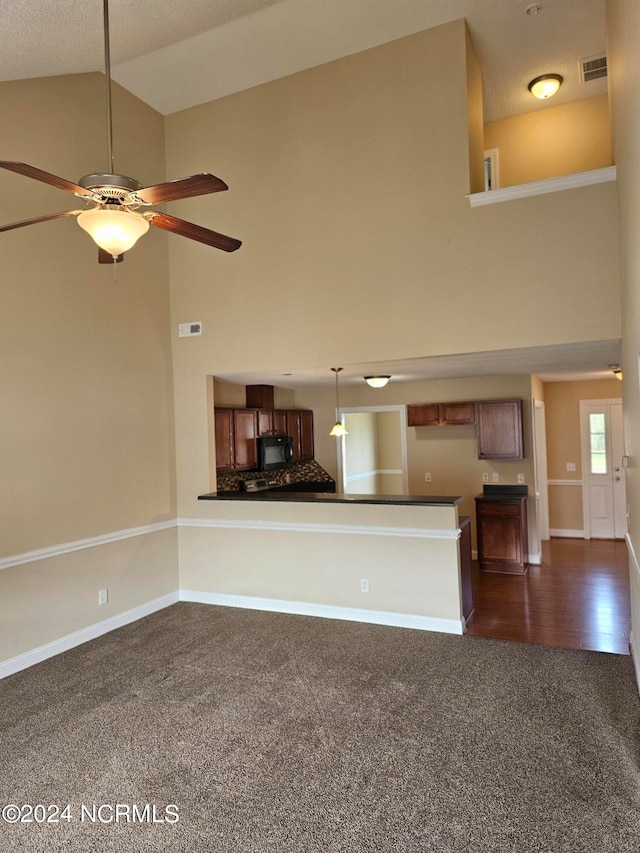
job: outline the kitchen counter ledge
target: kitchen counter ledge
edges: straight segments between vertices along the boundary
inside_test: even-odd
[[[249,493],[244,491],[230,492],[213,492],[198,496],[198,500],[212,500],[253,502],[257,501],[297,503],[352,504],[358,504],[419,506],[435,506],[454,507],[459,505],[464,499],[460,496],[393,495],[348,494],[317,492],[290,492],[275,489]]]

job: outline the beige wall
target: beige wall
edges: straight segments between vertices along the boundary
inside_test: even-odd
[[[499,152],[499,174],[500,188],[606,167],[612,165],[611,138],[607,95],[601,95],[566,104],[554,106],[488,123],[484,127],[484,150],[497,148]]]
[[[366,610],[461,621],[461,607],[456,508],[446,507],[415,507],[320,504],[224,503],[200,502],[198,526],[180,528],[181,588],[191,593],[245,597],[243,606],[261,606],[254,598],[272,600],[278,609],[286,609],[286,601],[300,612],[300,603],[356,609],[367,622]],[[359,579],[368,578],[371,590],[363,595]]]
[[[176,518],[176,509],[167,235],[154,228],[117,268],[117,282],[112,267],[97,264],[97,248],[72,219],[40,224],[0,234],[2,261],[2,310],[0,314],[0,445],[2,452],[0,487],[0,557],[8,567],[15,555]],[[0,657],[22,652],[166,593],[178,583],[175,529],[165,537],[161,556],[143,542],[95,548],[0,570]],[[22,161],[71,180],[107,168],[103,76],[96,74],[0,83],[0,113],[3,117],[2,159]],[[116,168],[149,184],[164,179],[164,118],[115,85],[113,97]],[[73,195],[4,170],[0,176],[0,222],[5,223],[83,206]],[[109,585],[110,605],[97,609],[98,589]]]
[[[470,191],[465,27],[459,21],[167,117],[168,175],[190,174],[205,164],[228,182],[230,190],[205,203],[200,198],[176,203],[175,212],[245,240],[241,249],[229,257],[176,239],[170,243],[173,324],[194,318],[194,310],[205,326],[202,338],[174,340],[179,514],[191,515],[197,496],[208,488],[206,375],[258,369],[293,370],[297,367],[338,364],[614,337],[619,335],[615,185],[605,184],[471,210],[464,195]],[[319,453],[328,452],[328,440],[319,440]]]
[[[607,53],[610,63],[610,85],[612,92],[612,118],[614,154],[618,169],[623,325],[623,401],[626,449],[631,461],[627,474],[627,499],[630,507],[629,542],[631,549],[632,628],[637,670],[639,677],[638,654],[640,647],[640,570],[637,560],[640,549],[640,434],[638,428],[640,421],[640,384],[638,355],[640,351],[640,228],[640,62],[637,46],[637,34],[640,30],[640,5],[632,0],[609,0],[607,7]]]
[[[602,380],[545,383],[544,390],[547,443],[548,480],[576,480],[576,485],[555,484],[551,481],[549,486],[550,518],[550,529],[555,530],[582,531],[583,525],[582,488],[579,484],[582,477],[580,420],[579,401],[585,399],[619,399],[622,394],[622,383],[615,378]],[[567,471],[567,463],[574,463],[577,469],[573,472]]]

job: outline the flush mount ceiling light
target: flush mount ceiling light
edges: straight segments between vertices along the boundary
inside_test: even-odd
[[[557,93],[563,81],[563,77],[558,74],[545,74],[532,79],[528,85],[528,89],[537,99],[548,99]]]
[[[347,435],[348,432],[340,420],[338,419],[332,428],[329,434],[330,436],[339,437]],[[343,367],[334,367],[330,369],[335,373],[336,387],[336,410],[339,418],[339,412],[340,408],[339,403],[339,383],[338,374],[342,371]]]
[[[22,162],[0,161],[0,167],[69,192],[94,207],[84,210],[70,210],[12,223],[0,228],[1,232],[65,217],[76,216],[78,224],[88,233],[99,247],[98,259],[101,264],[121,261],[125,252],[132,248],[138,239],[149,230],[150,225],[228,252],[235,251],[241,245],[240,241],[170,215],[149,210],[143,213],[137,212],[138,208],[228,190],[226,183],[212,174],[204,173],[151,186],[144,186],[133,178],[115,173],[112,140],[111,91],[108,0],[102,0],[103,4],[106,95],[108,172],[86,174],[75,183]]]
[[[385,386],[389,381],[391,377],[390,375],[381,375],[377,376],[368,376],[364,378],[368,385],[374,388],[381,388]]]

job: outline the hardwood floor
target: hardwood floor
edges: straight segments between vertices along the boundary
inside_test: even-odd
[[[628,555],[625,541],[601,540],[554,539],[543,543],[542,565],[530,567],[524,576],[480,572],[475,561],[473,568],[474,611],[467,625],[467,635],[623,654],[629,654],[630,610]]]

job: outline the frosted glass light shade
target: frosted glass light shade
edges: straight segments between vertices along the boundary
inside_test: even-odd
[[[99,247],[115,257],[132,248],[139,238],[149,230],[149,222],[140,214],[117,209],[112,210],[97,208],[80,213],[77,219],[78,223],[92,238]]]
[[[332,428],[329,434],[330,436],[337,437],[348,435],[348,431],[346,429],[343,424],[337,421]]]
[[[391,377],[388,375],[383,375],[379,376],[369,376],[364,378],[368,385],[374,388],[381,388],[385,386],[389,381]]]
[[[563,77],[558,74],[547,74],[537,77],[528,84],[529,91],[538,99],[548,99],[557,93],[563,81]]]

